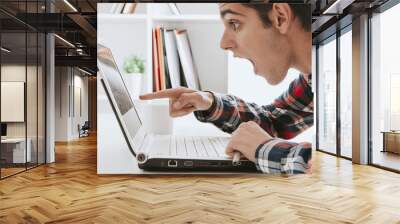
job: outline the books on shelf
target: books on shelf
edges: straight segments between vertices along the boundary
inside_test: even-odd
[[[180,68],[180,63],[176,42],[174,31],[173,29],[165,29],[164,31],[166,54],[169,76],[172,88],[176,88],[182,85],[181,83],[180,74],[181,73]]]
[[[110,13],[117,14],[133,14],[135,11],[137,4],[138,3],[113,3],[111,8]]]
[[[156,38],[157,42],[158,58],[159,68],[159,72],[158,77],[159,75],[160,89],[162,90],[166,89],[165,74],[165,67],[164,58],[163,45],[161,27],[157,27],[156,30]]]
[[[200,90],[199,80],[193,57],[187,32],[187,30],[167,29],[157,26],[153,31],[152,45],[153,51],[153,91],[158,91],[170,88],[176,88],[180,86],[184,86],[193,89]]]
[[[159,78],[158,72],[159,74],[159,67],[158,69],[159,64],[158,59],[157,40],[156,36],[156,31],[154,28],[152,31],[152,51],[153,69],[153,91],[159,91],[161,90]]]
[[[165,88],[172,88],[171,84],[171,80],[169,72],[169,68],[167,58],[166,48],[165,37],[165,30],[164,28],[160,28],[160,34],[162,43],[161,43],[163,47],[162,49],[163,55],[162,54],[163,58],[162,61],[163,61],[165,66],[164,67],[164,74],[165,80],[164,78],[165,84]]]
[[[176,41],[180,59],[183,70],[184,77],[188,87],[192,89],[200,90],[200,88],[198,76],[195,66],[191,49],[188,35],[187,30],[175,30],[175,36],[177,41]]]

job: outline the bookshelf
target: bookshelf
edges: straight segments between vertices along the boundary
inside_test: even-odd
[[[112,49],[118,65],[123,73],[123,63],[125,58],[131,55],[137,55],[145,59],[146,63],[146,67],[145,76],[142,80],[142,84],[141,93],[151,92],[153,80],[152,67],[152,29],[158,26],[168,28],[187,29],[195,66],[198,73],[200,84],[202,90],[212,90],[217,92],[226,93],[228,90],[228,54],[219,48],[219,43],[223,33],[223,25],[219,17],[218,10],[218,5],[215,3],[205,3],[198,6],[196,11],[191,4],[179,3],[178,6],[182,10],[180,15],[175,15],[171,12],[167,3],[138,3],[136,14],[115,14],[107,13],[106,9],[111,7],[111,3],[99,3],[98,26],[98,37],[101,42]]]

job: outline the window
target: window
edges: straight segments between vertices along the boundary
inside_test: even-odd
[[[400,34],[396,28],[400,19],[400,3],[381,13],[374,14],[371,20],[371,77],[370,118],[371,122],[370,129],[370,135],[372,143],[371,153],[370,155],[372,164],[381,166],[396,170],[400,170],[400,132],[395,132],[400,130],[400,64],[398,61],[398,52],[400,52]]]
[[[318,46],[317,67],[318,82],[317,86],[318,90],[317,109],[318,129],[317,149],[326,152],[338,155],[338,156],[350,159],[352,156],[352,27],[350,23],[336,34],[323,41]]]
[[[340,37],[340,155],[345,157],[352,158],[352,38],[351,25],[348,28],[344,30],[342,35]]]
[[[0,86],[2,102],[0,106],[2,130],[2,142],[0,145],[0,178],[4,178],[37,166],[41,164],[45,163],[45,61],[46,57],[45,46],[45,34],[15,19],[4,12],[0,12],[0,45],[1,49],[0,66]],[[0,7],[11,8],[17,10],[21,15],[24,13],[41,13],[43,9],[44,1],[24,2],[9,1],[5,2],[1,1]],[[15,101],[9,100],[13,96]],[[9,108],[18,108],[13,110]]]
[[[318,50],[318,91],[318,129],[318,142],[317,149],[331,153],[336,153],[336,131],[336,98],[337,94],[336,87],[337,78],[336,65],[336,40],[334,35],[324,43],[320,44]]]

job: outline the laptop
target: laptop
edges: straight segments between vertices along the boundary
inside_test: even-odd
[[[131,154],[137,159],[139,168],[144,170],[161,171],[213,171],[242,172],[257,171],[254,163],[246,159],[242,159],[237,163],[233,163],[231,159],[225,153],[225,149],[229,141],[229,137],[180,136],[170,135],[162,135],[147,133],[143,125],[142,121],[115,62],[114,58],[110,49],[98,43],[97,59],[101,83],[111,104],[114,114],[115,114]]]

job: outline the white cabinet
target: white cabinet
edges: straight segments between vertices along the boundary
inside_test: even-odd
[[[10,147],[10,148],[12,152],[12,163],[21,164],[19,163],[31,162],[32,158],[31,148],[32,146],[32,141],[29,137],[25,140],[25,138],[8,138],[6,139],[2,139],[1,141],[2,147],[7,147],[5,151]],[[27,147],[25,147],[25,144],[27,144]]]

